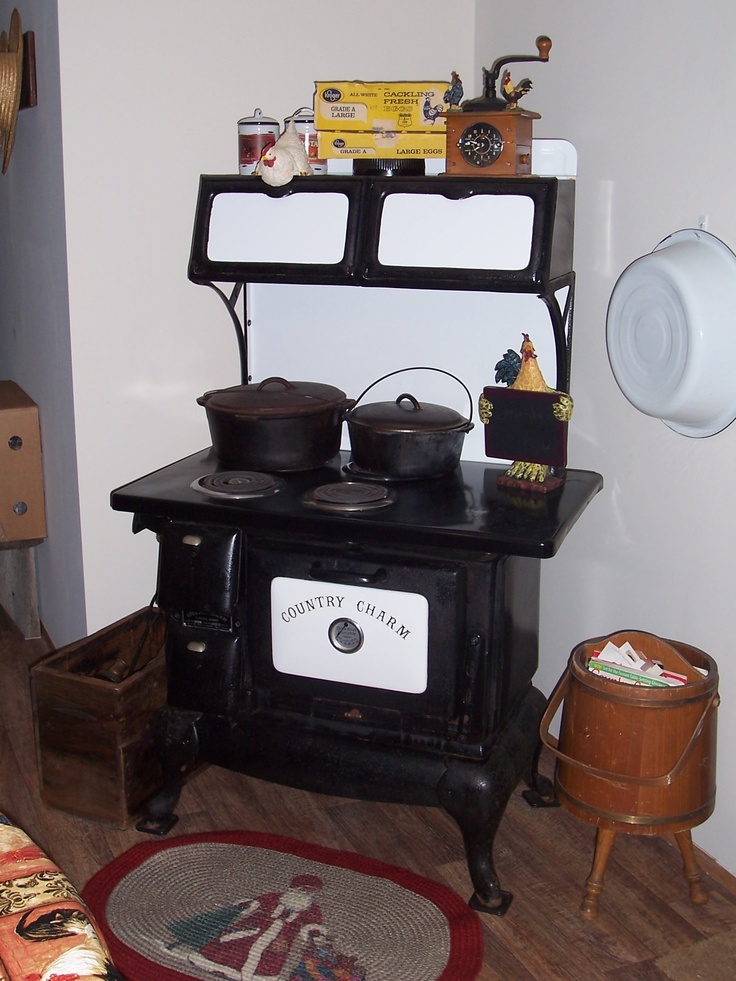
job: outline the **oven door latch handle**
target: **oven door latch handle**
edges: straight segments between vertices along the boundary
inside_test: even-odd
[[[330,582],[348,585],[373,585],[377,583],[385,582],[389,577],[386,568],[380,568],[372,573],[361,573],[324,567],[322,563],[314,562],[310,569],[310,578],[324,582]]]

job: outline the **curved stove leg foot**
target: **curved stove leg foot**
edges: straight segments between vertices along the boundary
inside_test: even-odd
[[[504,915],[513,899],[512,894],[501,889],[493,860],[493,848],[495,836],[506,806],[518,780],[518,775],[508,755],[502,750],[494,750],[489,759],[480,763],[455,759],[450,761],[438,788],[438,801],[457,823],[462,833],[470,876],[475,891],[469,902],[473,909],[496,915]]]
[[[450,759],[437,788],[437,800],[456,821],[462,832],[470,876],[475,890],[469,905],[484,912],[504,915],[513,896],[501,889],[493,861],[493,848],[495,836],[507,804],[523,774],[536,793],[545,794],[553,789],[537,772],[538,755],[541,747],[538,736],[540,722],[548,700],[531,685],[501,732],[488,757],[477,761],[455,757]]]
[[[163,777],[163,788],[148,802],[145,813],[135,826],[138,831],[161,836],[167,834],[179,819],[174,812],[180,796],[186,774],[191,771],[196,763],[199,747],[196,725],[202,713],[179,710],[166,706],[157,715],[154,732],[157,753],[160,759]]]

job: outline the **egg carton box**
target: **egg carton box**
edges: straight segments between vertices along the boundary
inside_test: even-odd
[[[410,160],[415,159],[444,159],[446,148],[445,132],[430,133],[408,132],[378,132],[322,131],[317,133],[318,141],[318,157],[327,160],[345,158],[381,158]]]
[[[316,130],[335,131],[424,132],[445,132],[445,122],[443,114],[447,109],[443,96],[449,86],[448,81],[409,81],[387,82],[339,81],[323,82],[317,81],[315,85],[314,108]]]

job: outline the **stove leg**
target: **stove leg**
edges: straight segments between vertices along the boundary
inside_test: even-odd
[[[148,802],[145,814],[135,825],[137,831],[158,835],[166,835],[178,820],[174,810],[179,800],[186,774],[193,769],[197,758],[199,746],[196,724],[202,713],[177,710],[166,705],[158,714],[155,726],[154,737],[163,775],[163,785],[161,791]]]
[[[475,892],[469,903],[476,910],[503,916],[511,902],[512,894],[501,889],[493,861],[493,848],[495,836],[507,804],[522,775],[541,791],[547,790],[542,778],[535,775],[541,746],[538,735],[540,723],[547,700],[532,685],[501,733],[488,758],[477,762],[455,758],[450,759],[436,792],[438,801],[456,821],[463,835],[469,871]]]
[[[543,744],[539,740],[528,771],[524,778],[529,789],[522,792],[522,796],[531,807],[537,808],[556,807],[561,806],[555,795],[553,782],[539,772],[539,762]]]
[[[506,752],[493,752],[489,759],[482,763],[452,759],[438,788],[438,801],[454,819],[462,832],[469,872],[475,891],[469,902],[470,906],[476,910],[500,916],[505,914],[512,900],[512,894],[501,889],[493,861],[493,842],[505,808],[518,780],[518,776]]]

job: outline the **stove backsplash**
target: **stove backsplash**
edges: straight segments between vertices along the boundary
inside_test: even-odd
[[[311,380],[335,385],[356,399],[369,385],[391,371],[417,366],[440,368],[459,377],[471,392],[473,405],[458,382],[435,371],[409,371],[386,380],[370,390],[364,402],[392,400],[407,391],[419,400],[452,407],[476,423],[464,441],[462,459],[486,462],[483,428],[477,417],[477,401],[485,386],[495,384],[495,366],[509,348],[518,352],[526,332],[534,342],[539,364],[549,385],[555,385],[555,348],[549,314],[536,295],[388,289],[352,289],[339,286],[259,285],[248,286],[250,374],[255,382],[275,374],[293,380]],[[212,378],[213,386],[236,383],[238,366],[234,359],[232,379]],[[342,449],[349,449],[348,432],[344,426]],[[296,317],[299,330],[292,329]]]

